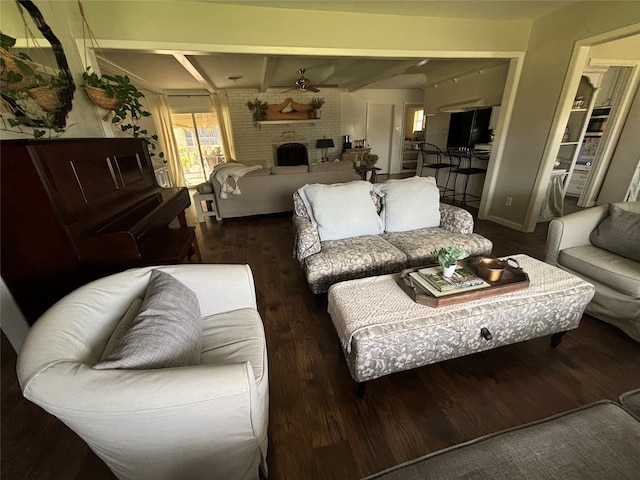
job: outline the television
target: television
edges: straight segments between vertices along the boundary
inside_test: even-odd
[[[451,114],[447,143],[447,149],[454,150],[458,149],[473,148],[476,143],[488,143],[490,140],[490,131],[489,126],[491,115],[491,108],[486,108],[462,112],[456,112]]]

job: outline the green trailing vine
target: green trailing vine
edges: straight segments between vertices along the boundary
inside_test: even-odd
[[[149,147],[149,153],[151,157],[155,156],[155,152],[159,147],[157,135],[149,135],[148,130],[141,127],[138,123],[141,118],[150,117],[151,115],[140,101],[144,96],[130,80],[128,76],[103,74],[99,76],[88,67],[83,74],[84,85],[103,90],[108,98],[115,99],[111,123],[124,133],[137,138],[145,138]],[[157,156],[166,163],[163,152],[159,151]]]

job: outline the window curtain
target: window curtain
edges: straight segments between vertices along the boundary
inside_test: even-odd
[[[218,120],[221,133],[222,146],[224,155],[227,162],[232,160],[236,160],[235,148],[234,147],[230,113],[226,92],[219,92],[217,93],[211,93],[210,97],[215,109]]]
[[[166,159],[173,187],[174,186],[179,187],[186,186],[183,170],[181,164],[178,150],[173,133],[173,129],[171,121],[171,117],[166,95],[162,94],[153,94],[150,108],[158,137],[158,141]]]

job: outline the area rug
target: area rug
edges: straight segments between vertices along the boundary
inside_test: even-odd
[[[615,401],[602,401],[575,410],[532,423],[473,440],[394,467],[369,477],[365,480],[483,479],[502,480],[524,479],[549,480],[570,480],[637,479],[640,471],[640,420]],[[640,403],[640,398],[633,397],[632,401]]]

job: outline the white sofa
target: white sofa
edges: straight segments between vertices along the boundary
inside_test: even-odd
[[[228,218],[293,211],[293,193],[299,188],[306,184],[319,183],[327,184],[352,181],[361,178],[354,170],[352,161],[316,163],[309,165],[262,168],[249,172],[238,179],[241,195],[234,195],[229,193],[225,199],[221,198],[221,183],[214,178],[214,172],[209,178],[215,193],[216,210],[220,219]],[[230,187],[235,188],[235,181],[229,180]]]
[[[640,262],[594,245],[590,239],[591,233],[602,225],[607,226],[603,223],[610,215],[611,205],[603,205],[587,209],[552,220],[549,226],[546,250],[546,262],[559,267],[584,279],[595,286],[595,295],[586,308],[587,313],[601,320],[616,326],[636,340],[640,342]],[[637,214],[640,222],[640,202],[614,203],[621,208]],[[631,248],[640,253],[640,237],[636,229],[635,238],[629,238]],[[629,233],[613,234],[621,240]]]
[[[18,357],[17,373],[24,396],[61,420],[77,433],[120,479],[158,480],[173,479],[258,479],[260,466],[266,474],[267,435],[269,394],[266,344],[262,322],[256,307],[256,297],[251,269],[246,265],[182,265],[133,269],[94,281],[69,294],[49,309],[32,327]],[[170,368],[138,369],[95,369],[112,335],[137,299],[144,297],[151,272],[155,268],[172,276],[195,293],[202,321],[200,364]]]
[[[303,267],[308,284],[314,294],[322,294],[328,291],[330,286],[341,281],[399,272],[405,268],[437,263],[434,252],[442,247],[455,246],[464,250],[470,255],[490,255],[493,246],[490,240],[473,232],[474,223],[472,215],[464,209],[439,202],[439,191],[433,177],[414,177],[405,179],[392,179],[380,184],[359,181],[336,185],[320,186],[323,190],[338,189],[344,193],[331,193],[325,197],[330,201],[320,203],[304,199],[302,195],[308,188],[317,189],[314,185],[302,187],[294,196],[294,255]],[[322,235],[328,224],[332,224],[339,234]],[[362,225],[365,218],[368,224]]]

